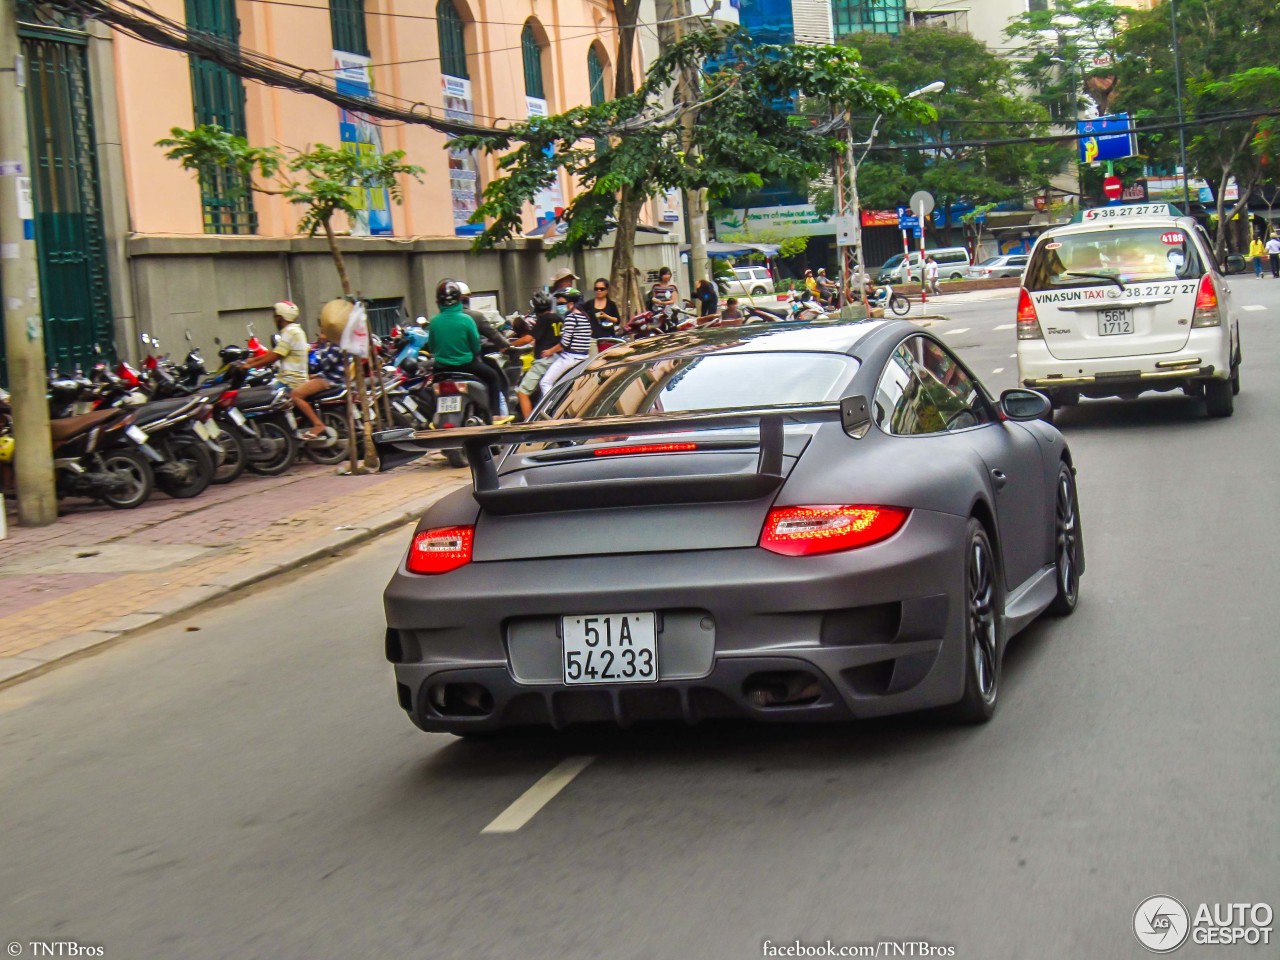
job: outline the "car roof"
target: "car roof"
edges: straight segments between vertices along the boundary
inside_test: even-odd
[[[1040,240],[1051,237],[1066,236],[1085,233],[1096,233],[1112,229],[1141,228],[1176,226],[1193,234],[1197,225],[1193,218],[1182,216],[1155,215],[1155,216],[1138,216],[1067,224],[1050,228],[1041,235]]]
[[[817,352],[852,355],[874,335],[896,328],[906,331],[918,329],[913,323],[899,320],[838,320],[801,323],[794,322],[706,328],[635,341],[612,349],[592,360],[587,369],[597,369],[617,363],[650,362],[667,358],[711,353],[774,352]]]

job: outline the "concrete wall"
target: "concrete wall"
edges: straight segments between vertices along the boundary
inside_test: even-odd
[[[252,322],[260,340],[273,332],[271,304],[289,298],[300,306],[303,326],[314,337],[319,307],[342,292],[331,257],[323,240],[246,237],[175,237],[135,236],[127,242],[137,330],[159,338],[164,350],[180,355],[185,352],[184,333],[189,330],[210,363],[216,355],[215,336],[225,343],[244,343],[247,323]],[[408,316],[435,315],[434,290],[440,278],[463,278],[477,295],[496,294],[500,312],[525,311],[532,291],[547,284],[556,268],[568,266],[584,277],[583,284],[609,272],[611,247],[586,252],[576,265],[566,258],[548,262],[540,241],[516,241],[505,248],[473,256],[465,239],[443,239],[343,238],[340,243],[354,290],[369,299],[402,298]],[[642,234],[637,240],[637,263],[643,274],[664,265],[674,267],[678,259],[677,239]],[[120,354],[136,360],[143,351],[132,328],[116,327]]]

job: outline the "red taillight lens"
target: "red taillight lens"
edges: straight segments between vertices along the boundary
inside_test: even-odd
[[[847,550],[868,545],[890,537],[900,529],[909,514],[909,510],[893,507],[854,505],[833,505],[829,506],[797,506],[772,509],[766,521],[759,544],[762,548],[784,556],[805,556]]]
[[[698,449],[698,444],[690,442],[688,443],[674,443],[639,445],[621,446],[595,450],[593,455],[597,457],[639,454],[692,451]]]
[[[1035,306],[1027,290],[1023,287],[1020,291],[1017,313],[1017,339],[1022,340],[1043,339],[1043,334],[1039,324]]]
[[[1220,326],[1221,322],[1221,315],[1219,302],[1211,275],[1205,274],[1201,279],[1197,293],[1192,322],[1192,327]]]
[[[217,399],[217,405],[225,410],[231,408],[234,404],[238,395],[238,390],[227,390]]]
[[[437,396],[456,395],[460,393],[458,382],[445,380],[434,383],[435,392]]]
[[[407,568],[412,574],[431,575],[447,573],[471,562],[474,533],[474,526],[453,526],[426,530],[415,535],[407,558]]]

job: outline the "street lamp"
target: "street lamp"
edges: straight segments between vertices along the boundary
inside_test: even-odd
[[[862,296],[865,309],[865,264],[860,217],[860,204],[857,186],[858,165],[864,161],[875,139],[883,114],[877,115],[867,140],[863,143],[855,144],[853,137],[852,112],[846,111],[847,131],[847,164],[849,168],[850,184],[849,204],[851,212],[855,254],[857,261],[858,290]],[[916,89],[905,95],[904,99],[913,99],[942,91],[946,86],[945,82],[938,80]],[[857,146],[864,147],[861,157],[854,155]],[[852,303],[845,303],[845,313],[850,315]],[[844,270],[845,285],[851,270]]]

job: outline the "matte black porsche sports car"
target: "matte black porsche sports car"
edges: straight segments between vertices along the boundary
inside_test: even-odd
[[[392,430],[379,436],[385,463],[465,441],[474,488],[455,491],[428,509],[385,593],[387,658],[393,663],[400,706],[421,729],[465,734],[510,726],[732,717],[777,721],[859,718],[945,706],[961,721],[986,721],[996,709],[1006,640],[1043,612],[1068,615],[1076,605],[1084,555],[1072,459],[1040,393],[1011,389],[996,402],[948,347],[910,322],[870,322],[718,328],[617,346],[570,372],[524,425],[419,433]]]

